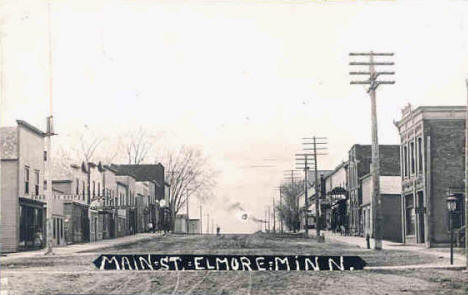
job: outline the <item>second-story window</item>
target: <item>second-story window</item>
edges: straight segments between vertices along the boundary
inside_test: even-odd
[[[34,182],[35,180],[34,184],[35,194],[36,196],[39,195],[39,187],[40,181],[39,183],[40,178],[40,174],[39,170],[35,170],[34,173],[35,177]]]
[[[100,184],[98,181],[98,196],[101,196],[101,191]]]
[[[30,179],[29,172],[29,168],[27,165],[25,168],[25,172],[24,177],[25,185],[24,190],[25,194],[29,194],[29,183]]]
[[[85,200],[86,190],[86,186],[84,180],[82,183],[82,200]]]
[[[47,161],[47,151],[44,151],[43,153],[44,161]]]
[[[93,193],[92,194],[94,198],[95,195],[95,181],[93,181]]]
[[[77,177],[76,182],[76,195],[79,195],[79,180]]]
[[[422,146],[422,138],[418,138],[418,168],[419,172],[422,172],[423,170],[423,163]]]
[[[414,174],[415,172],[415,155],[414,142],[411,142],[410,145],[410,160],[411,170],[411,174]]]
[[[403,165],[404,175],[405,177],[408,176],[408,150],[406,145],[405,144],[403,151],[404,149],[404,154],[403,161],[404,161]]]

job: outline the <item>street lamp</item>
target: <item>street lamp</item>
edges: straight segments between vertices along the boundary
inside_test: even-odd
[[[159,201],[160,209],[160,213],[162,218],[160,218],[161,222],[161,226],[165,233],[166,231],[166,220],[165,213],[166,207],[167,205],[165,200],[163,199]]]
[[[450,264],[453,265],[453,220],[453,215],[456,209],[456,204],[457,198],[452,194],[451,193],[447,199],[446,198],[447,203],[447,207],[449,215],[449,220],[450,240]]]

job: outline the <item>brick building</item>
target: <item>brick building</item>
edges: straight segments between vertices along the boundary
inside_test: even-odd
[[[362,204],[362,191],[361,178],[370,173],[370,167],[372,158],[371,145],[364,145],[354,144],[348,152],[348,194],[349,196],[347,204],[347,224],[351,233],[357,235],[364,235],[363,221],[362,218],[363,214],[361,206]],[[400,145],[379,145],[380,165],[380,176],[396,176],[400,175]]]
[[[454,194],[458,197],[457,210],[455,218],[455,228],[460,227],[465,223],[464,216],[464,171],[465,125],[465,106],[422,106],[414,109],[409,105],[402,110],[402,118],[395,124],[401,136],[401,159],[402,191],[401,195],[402,213],[402,240],[407,243],[424,243],[428,247],[438,244],[444,244],[449,242],[448,229],[449,220],[446,203],[448,193]]]
[[[44,138],[46,134],[37,128],[22,120],[17,120],[17,127],[0,127],[1,183],[1,242],[1,252],[15,252],[21,249],[40,248],[45,246],[47,212],[43,186],[45,167]],[[42,239],[37,238],[42,235]]]

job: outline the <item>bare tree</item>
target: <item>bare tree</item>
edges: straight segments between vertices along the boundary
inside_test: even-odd
[[[84,132],[80,137],[80,155],[83,160],[87,163],[92,161],[97,149],[102,143],[104,139],[101,137],[96,137],[88,135]]]
[[[181,209],[185,206],[187,201],[192,195],[203,201],[212,197],[212,189],[216,183],[215,179],[217,174],[209,165],[208,160],[199,149],[183,146],[176,151],[168,152],[165,158],[162,162],[165,167],[166,173],[166,180],[170,185],[170,196],[168,205],[171,210],[171,222],[173,228],[175,219]]]
[[[299,181],[292,183],[286,183],[281,185],[282,203],[277,205],[276,208],[279,214],[285,225],[289,230],[293,230],[295,232],[299,229],[300,217],[300,206],[298,202],[298,198],[304,191],[304,181]]]
[[[61,137],[57,138],[55,152],[50,156],[52,159],[52,170],[55,177],[66,175],[69,171],[71,163],[79,165],[82,162],[88,163],[96,159],[102,159],[98,153],[101,146],[107,140],[97,134],[85,124],[84,129],[64,135]]]
[[[129,131],[121,140],[124,142],[123,145],[126,155],[129,164],[140,164],[145,161],[147,156],[153,149],[156,141],[155,136],[142,127],[139,127],[137,131],[133,130]]]

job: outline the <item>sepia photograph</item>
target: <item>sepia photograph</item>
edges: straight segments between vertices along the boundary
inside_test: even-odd
[[[468,0],[1,0],[0,13],[0,295],[44,294],[57,295],[97,294],[188,295],[355,294],[468,294]]]

